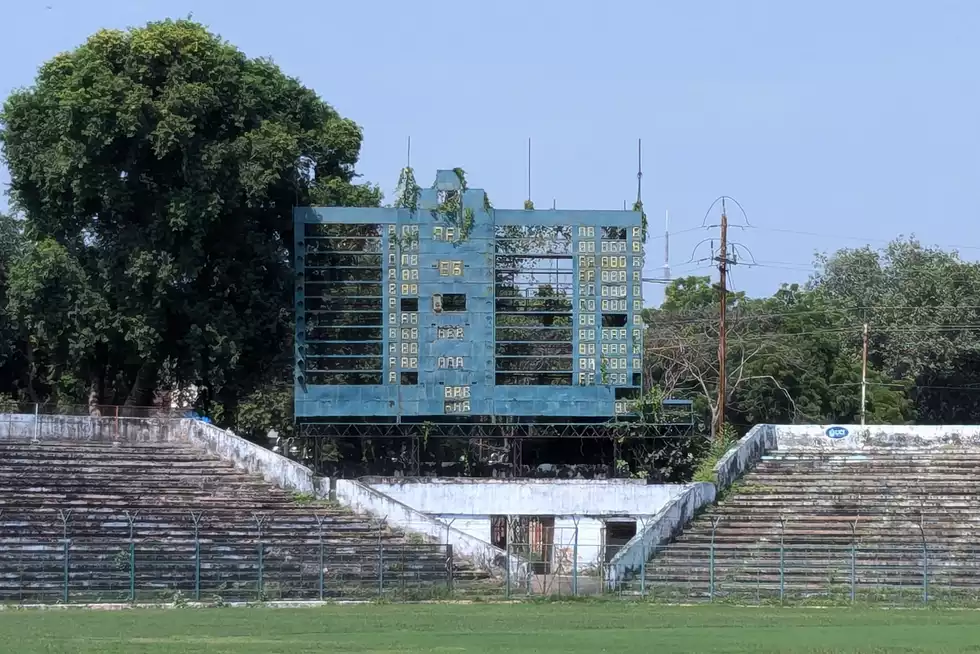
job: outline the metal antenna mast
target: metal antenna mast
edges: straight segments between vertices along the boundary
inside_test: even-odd
[[[532,194],[532,178],[531,169],[532,165],[531,152],[531,136],[528,139],[527,168],[527,200],[525,208],[533,207],[531,198]]]

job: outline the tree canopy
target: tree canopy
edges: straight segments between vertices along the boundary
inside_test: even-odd
[[[20,391],[27,399],[82,403],[149,405],[162,389],[197,388],[197,405],[229,409],[264,380],[278,378],[291,350],[292,276],[291,272],[292,208],[300,204],[377,206],[381,194],[376,186],[357,183],[354,169],[363,137],[360,128],[270,61],[250,58],[197,23],[184,20],[159,22],[127,31],[103,30],[72,51],[57,56],[42,66],[33,86],[10,94],[0,115],[0,145],[10,170],[13,206],[24,217],[25,251],[13,261],[0,260],[8,296],[8,319],[18,325],[29,362],[28,377]]]
[[[897,239],[883,249],[845,249],[817,257],[817,271],[806,285],[786,285],[768,298],[732,297],[729,301],[726,418],[744,428],[759,422],[857,422],[860,418],[862,331],[866,323],[869,331],[866,420],[872,423],[972,423],[980,420],[980,351],[976,336],[980,323],[980,264],[963,260],[955,253],[927,247],[913,239]],[[718,292],[707,277],[676,279],[667,290],[663,306],[646,312],[645,363],[648,381],[674,395],[694,398],[707,425],[716,414],[718,375]]]
[[[272,426],[285,436],[291,432],[291,362],[293,350],[292,207],[306,205],[378,206],[380,189],[359,181],[355,172],[362,139],[360,128],[269,60],[253,59],[192,21],[164,21],[125,31],[100,31],[77,48],[43,64],[33,85],[10,94],[0,112],[0,148],[11,173],[12,216],[0,215],[0,397],[36,402],[148,405],[165,401],[164,393],[192,390],[189,402],[221,423],[256,433]],[[845,249],[817,257],[818,270],[806,284],[787,284],[769,297],[728,296],[725,420],[743,430],[758,422],[853,422],[860,419],[862,327],[869,325],[867,416],[868,422],[974,423],[980,420],[980,266],[947,251],[900,239],[881,249]],[[668,286],[662,306],[645,311],[644,367],[648,398],[690,398],[706,431],[718,415],[718,289],[710,277],[685,277]],[[497,327],[523,333],[531,323],[568,320],[550,315],[571,310],[570,299],[544,286],[522,302],[527,315]],[[536,349],[514,337],[515,370],[541,372]],[[417,185],[406,168],[395,205],[413,208]],[[691,452],[677,449],[670,467],[691,467]],[[656,452],[641,452],[642,466],[664,468]]]

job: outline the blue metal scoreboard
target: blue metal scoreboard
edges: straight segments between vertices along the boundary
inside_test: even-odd
[[[641,388],[643,230],[639,211],[502,210],[491,207],[483,190],[466,188],[461,174],[443,169],[430,189],[421,189],[413,206],[393,208],[299,208],[295,210],[295,413],[297,420],[340,419],[391,421],[502,419],[522,417],[554,418],[562,420],[614,418],[628,413]]]

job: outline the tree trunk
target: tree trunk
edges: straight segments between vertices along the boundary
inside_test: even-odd
[[[136,379],[131,389],[125,402],[125,406],[152,406],[156,389],[158,369],[156,362],[144,362],[141,366],[137,374]]]

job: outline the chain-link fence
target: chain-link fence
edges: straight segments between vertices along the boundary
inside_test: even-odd
[[[184,417],[188,413],[188,409],[176,409],[164,407],[115,405],[83,405],[35,403],[20,403],[0,398],[0,414],[17,414],[27,416],[84,416],[108,418],[149,418],[172,419]]]
[[[864,602],[900,605],[925,603],[980,604],[980,548],[970,543],[931,542],[928,536],[919,542],[912,538],[901,542],[859,541],[849,544],[778,544],[751,542],[736,545],[703,543],[669,545],[657,548],[639,570],[617,571],[626,579],[616,590],[620,595],[637,596],[674,603],[724,601],[755,604],[778,603],[835,603]]]
[[[113,510],[72,511],[67,509],[39,509],[31,513],[0,509],[0,602],[61,603],[198,600],[216,602],[229,601],[367,599],[417,600],[446,598],[482,579],[464,564],[457,570],[451,545],[441,545],[393,531],[384,524],[345,523],[322,514],[237,518],[197,512],[160,512],[155,515]]]

